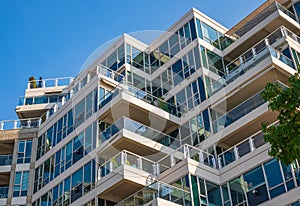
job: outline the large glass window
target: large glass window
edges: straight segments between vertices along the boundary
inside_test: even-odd
[[[84,142],[84,132],[83,132],[78,135],[78,136],[74,138],[73,145],[73,164],[75,163],[82,158],[84,154],[84,150],[83,146]]]
[[[71,202],[73,202],[82,196],[83,187],[82,189],[83,183],[83,168],[80,169],[72,175],[72,183],[71,198]]]
[[[32,147],[32,140],[19,140],[18,149],[18,156],[17,161],[18,165],[20,163],[30,163]]]
[[[75,107],[75,128],[76,128],[81,124],[84,122],[85,118],[85,100],[82,100],[82,101],[78,103]]]
[[[205,41],[206,41],[216,47],[219,48],[218,36],[218,32],[214,29],[206,24],[202,22],[203,37]]]
[[[241,177],[240,177],[233,180],[229,183],[230,187],[230,193],[233,205],[240,205],[242,203],[246,203],[245,192],[244,194],[243,185],[244,187],[243,182]]]
[[[262,168],[261,166],[245,174],[244,175],[244,180],[246,184],[246,190],[249,191],[265,183],[264,175],[263,174]]]
[[[91,93],[87,95],[86,100],[86,113],[85,111],[86,115],[86,119],[90,117],[92,115],[93,103],[93,94],[91,91]]]
[[[23,171],[21,172],[16,172],[15,175],[14,184],[13,193],[13,197],[24,196],[26,196],[27,195],[28,185],[29,171]]]

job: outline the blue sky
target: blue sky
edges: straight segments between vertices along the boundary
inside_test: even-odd
[[[0,0],[0,57],[2,77],[0,83],[0,120],[16,119],[15,109],[19,96],[23,96],[27,81],[29,76],[48,78],[70,76],[76,76],[88,56],[96,49],[104,43],[122,34],[143,30],[166,30],[193,6],[225,26],[230,28],[265,1],[261,0],[154,0],[150,1],[140,0],[62,0]]]

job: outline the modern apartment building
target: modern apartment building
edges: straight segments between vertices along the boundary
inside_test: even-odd
[[[75,78],[61,78],[29,81],[24,97],[20,97],[16,112],[20,120],[0,122],[0,205],[64,206],[68,205],[127,206],[140,205],[151,206],[175,205],[194,206],[247,206],[293,206],[300,205],[300,166],[297,160],[291,165],[285,165],[268,155],[270,145],[264,141],[261,131],[261,122],[266,121],[272,124],[277,124],[277,113],[268,109],[268,104],[260,96],[267,82],[277,82],[283,87],[288,87],[288,77],[295,73],[300,63],[300,2],[293,0],[268,0],[231,29],[226,28],[196,9],[191,9],[168,30],[149,45],[129,35],[125,34],[118,39],[90,65]]]

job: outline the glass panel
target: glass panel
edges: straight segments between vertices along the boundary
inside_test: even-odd
[[[277,185],[282,183],[283,181],[281,171],[279,166],[279,162],[275,159],[274,159],[269,162],[265,164],[264,165],[266,175],[269,187],[271,188]]]
[[[218,48],[221,48],[219,47],[218,36],[218,32],[214,29],[206,24],[202,22],[203,35],[203,39],[212,45]]]
[[[206,183],[207,189],[207,194],[209,205],[215,205],[222,206],[222,201],[220,191],[220,189],[218,185],[211,183],[207,181]]]
[[[244,188],[243,182],[241,177],[230,182],[230,192],[232,200],[232,204],[235,205],[237,205],[241,203],[246,202],[246,201],[243,188]]]
[[[257,168],[245,174],[244,173],[244,178],[246,189],[246,191],[252,190],[254,188],[264,183],[265,181],[261,165],[260,167]]]

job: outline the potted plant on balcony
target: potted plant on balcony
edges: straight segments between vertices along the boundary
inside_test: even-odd
[[[29,82],[31,90],[33,88],[37,88],[37,86],[35,78],[32,76],[30,77],[29,78]]]

